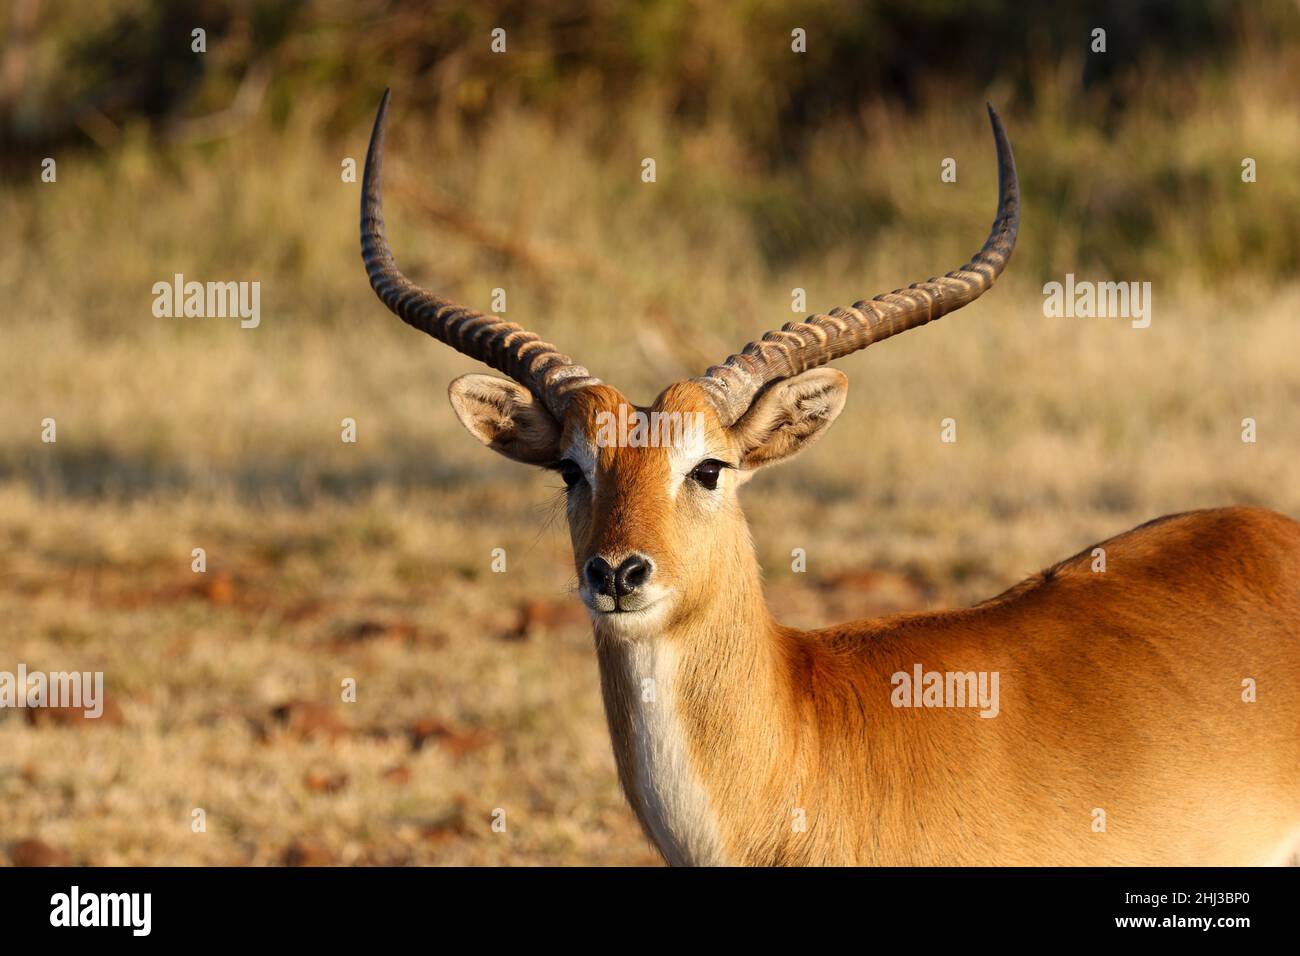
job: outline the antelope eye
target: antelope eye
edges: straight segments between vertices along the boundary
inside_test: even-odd
[[[561,476],[565,483],[567,488],[572,488],[581,481],[584,477],[582,470],[575,462],[567,459],[563,459],[550,466],[552,470],[557,471]]]
[[[718,480],[722,469],[727,466],[724,462],[710,459],[701,462],[689,473],[689,477],[707,489],[712,490],[716,489]]]

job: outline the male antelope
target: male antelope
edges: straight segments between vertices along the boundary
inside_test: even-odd
[[[999,165],[999,212],[984,247],[960,270],[770,332],[701,377],[669,386],[649,410],[703,415],[703,430],[673,447],[630,447],[596,441],[597,421],[628,404],[624,396],[518,325],[465,309],[415,286],[397,268],[386,240],[380,196],[387,99],[385,93],[372,134],[363,182],[360,241],[370,283],[384,304],[405,322],[510,376],[465,375],[450,384],[451,405],[470,434],[510,459],[559,471],[568,486],[567,512],[581,597],[592,619],[606,711],[621,784],[648,837],[673,864],[1254,864],[1283,861],[1300,835],[1300,524],[1267,510],[1235,508],[1168,516],[1106,541],[1107,571],[1093,574],[1087,550],[970,609],[901,615],[804,632],[775,623],[765,605],[757,562],[736,491],[759,468],[789,458],[819,438],[845,406],[847,378],[824,364],[963,307],[992,286],[1012,252],[1019,222],[1019,192],[1012,153],[1001,122],[989,108]],[[998,709],[898,707],[898,674],[912,675],[919,665],[926,673],[1000,675]],[[1242,700],[1247,677],[1257,682],[1258,701]]]

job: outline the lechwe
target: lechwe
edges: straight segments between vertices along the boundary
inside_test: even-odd
[[[971,609],[895,616],[804,632],[781,626],[770,616],[737,490],[757,469],[791,457],[820,437],[844,407],[848,379],[824,364],[962,307],[990,288],[1012,254],[1019,218],[1019,193],[1012,152],[998,116],[990,109],[999,167],[998,214],[985,246],[960,270],[771,332],[701,377],[673,384],[648,409],[631,409],[621,394],[520,326],[459,307],[414,285],[397,269],[386,240],[380,200],[387,94],[377,116],[366,163],[361,213],[362,251],[370,281],[381,300],[405,322],[511,376],[465,375],[449,387],[454,411],[473,436],[510,459],[559,471],[568,486],[567,512],[581,598],[591,613],[610,734],[623,789],[650,839],[673,864],[1254,864],[1284,861],[1300,832],[1300,523],[1267,511],[1238,507],[1161,518],[1105,542],[1106,571],[1095,573],[1090,549]],[[634,440],[610,423],[637,422],[637,411],[698,423],[665,442]]]

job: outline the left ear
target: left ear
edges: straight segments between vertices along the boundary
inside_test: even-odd
[[[829,368],[817,368],[775,383],[759,396],[749,410],[730,430],[740,450],[740,468],[754,469],[790,458],[817,440],[842,411],[847,397],[848,379],[842,372]]]

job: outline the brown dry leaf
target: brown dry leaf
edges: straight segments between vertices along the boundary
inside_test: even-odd
[[[35,727],[44,725],[78,727],[90,727],[98,725],[119,726],[124,722],[123,712],[118,704],[110,698],[105,698],[102,705],[102,712],[99,717],[86,717],[86,707],[49,707],[29,708],[24,711],[28,724]]]
[[[332,740],[348,734],[349,730],[331,708],[316,701],[294,699],[279,705],[272,709],[271,716],[276,724],[282,727],[286,734],[303,740],[321,738]]]
[[[282,857],[283,865],[291,867],[311,867],[330,866],[336,863],[337,857],[333,850],[319,842],[300,840],[296,840],[285,849]]]
[[[455,837],[464,836],[468,831],[466,816],[468,801],[464,794],[455,794],[452,805],[442,817],[426,823],[420,827],[420,838],[431,843],[440,843]]]
[[[331,772],[324,770],[314,769],[308,771],[304,776],[303,783],[307,790],[319,793],[331,794],[339,792],[346,787],[349,779],[348,774],[341,772]]]
[[[62,849],[54,847],[37,838],[26,838],[15,843],[11,849],[11,859],[15,867],[47,867],[70,866],[73,862],[69,853]]]
[[[491,733],[471,728],[461,728],[439,718],[423,718],[410,725],[408,730],[411,740],[412,751],[419,751],[428,740],[432,739],[454,756],[458,758],[491,742],[495,738]]]
[[[328,602],[313,600],[297,604],[285,611],[282,616],[282,620],[287,623],[296,623],[316,618],[327,612],[330,606]]]
[[[380,638],[404,640],[413,640],[418,636],[419,632],[415,624],[405,620],[390,621],[371,619],[363,619],[352,623],[339,630],[335,639],[335,644],[344,646]]]
[[[193,591],[215,605],[227,606],[234,603],[236,594],[235,584],[231,575],[226,572],[214,572],[204,576],[204,580],[197,583]]]
[[[541,632],[584,626],[588,617],[580,603],[572,599],[558,600],[539,598],[522,602],[517,609],[517,619],[513,627],[502,635],[505,640],[519,641],[526,640]]]
[[[407,765],[396,765],[385,770],[382,774],[382,779],[396,786],[404,786],[410,782],[412,778],[412,771]]]

